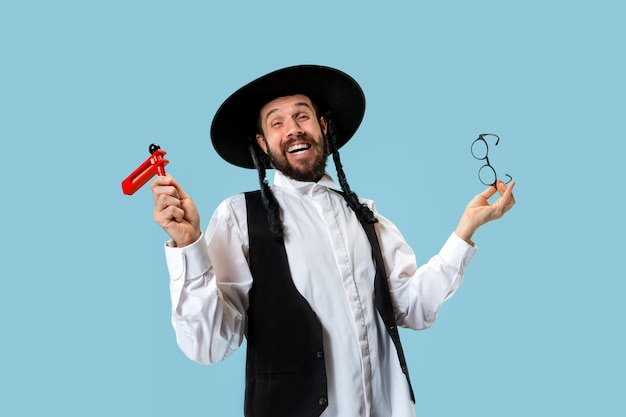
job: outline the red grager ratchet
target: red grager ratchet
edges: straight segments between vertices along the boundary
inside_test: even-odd
[[[161,147],[156,144],[151,144],[149,147],[150,157],[144,162],[123,181],[121,185],[124,194],[128,195],[132,195],[155,175],[164,176],[165,174],[165,166],[170,162],[162,157],[167,153],[159,148]]]

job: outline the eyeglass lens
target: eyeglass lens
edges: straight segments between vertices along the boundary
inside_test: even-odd
[[[498,145],[500,139],[498,135],[486,133],[478,135],[480,136],[476,139],[475,139],[471,146],[471,150],[472,156],[476,159],[485,161],[485,164],[479,169],[478,174],[479,180],[485,185],[494,186],[495,188],[497,181],[497,175],[495,170],[491,165],[489,161],[488,154],[489,149],[487,141],[484,137],[491,137],[496,139],[494,146]],[[504,184],[508,184],[512,179],[511,175],[505,174],[508,179]]]

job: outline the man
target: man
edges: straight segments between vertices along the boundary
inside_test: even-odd
[[[151,186],[155,203],[155,220],[172,237],[164,249],[171,278],[172,320],[179,346],[188,357],[205,365],[223,360],[247,339],[246,390],[244,409],[245,416],[368,416],[401,417],[414,415],[414,397],[396,325],[422,330],[433,324],[441,304],[455,292],[476,249],[470,238],[487,221],[498,219],[514,205],[513,182],[508,186],[500,182],[475,197],[468,205],[456,228],[439,253],[418,268],[412,251],[396,227],[376,211],[372,201],[359,199],[348,185],[337,150],[353,136],[364,115],[365,101],[358,83],[340,71],[326,67],[307,65],[277,70],[246,85],[229,97],[216,113],[210,132],[215,149],[225,160],[238,166],[258,169],[261,191],[233,196],[220,204],[203,235],[198,212],[192,200],[172,177],[158,177]],[[326,159],[332,153],[341,188],[325,173]],[[267,167],[277,168],[272,187],[264,179]],[[501,195],[491,206],[487,200],[498,191]]]

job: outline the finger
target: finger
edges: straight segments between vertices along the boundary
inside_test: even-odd
[[[154,213],[154,219],[157,224],[165,229],[173,222],[178,223],[184,218],[184,212],[181,208],[173,206],[168,206],[162,210]]]
[[[515,200],[513,194],[513,189],[515,185],[515,182],[511,182],[508,186],[503,183],[504,187],[503,193],[501,190],[501,196],[495,204],[501,205],[503,212],[505,212],[511,209],[515,203]]]
[[[165,193],[171,195],[172,191],[167,191],[166,187],[170,187],[172,179],[169,175],[164,176],[157,176],[150,184],[150,188],[153,194],[153,198],[155,205],[158,203],[159,198],[161,194]]]
[[[184,199],[185,198],[189,198],[180,185],[169,173],[164,176],[157,176],[154,180],[150,185],[150,187],[154,193],[158,192],[162,192],[167,187],[172,187],[177,190],[178,195],[185,195]],[[171,192],[168,193],[172,194]]]
[[[162,219],[167,226],[172,220],[178,223],[184,220],[185,216],[185,212],[182,208],[174,206],[169,206],[163,210],[160,215],[160,219]]]
[[[509,210],[515,203],[516,202],[513,194],[513,187],[515,186],[515,182],[511,182],[507,189],[506,193],[505,194],[507,197],[508,204],[507,205],[507,210]]]
[[[483,199],[488,200],[496,193],[497,189],[492,186],[489,186],[488,188],[478,195],[478,197],[485,198]]]
[[[153,189],[153,197],[155,209],[160,210],[169,204],[180,205],[180,201],[178,191],[173,187],[169,186],[163,187],[160,186]]]
[[[171,206],[176,207],[182,208],[182,203],[180,199],[175,196],[164,194],[159,194],[159,195],[155,203],[155,211],[162,211]]]
[[[157,177],[151,186],[154,188],[161,186],[169,186],[174,187],[177,191],[176,196],[182,200],[185,199],[191,199],[191,198],[174,178],[169,174],[164,175],[166,176],[161,176]]]
[[[500,195],[504,195],[504,193],[508,190],[506,189],[512,188],[515,184],[515,182],[513,181],[508,185],[501,180],[498,180],[496,186]]]
[[[506,199],[512,198],[513,189],[515,185],[514,181],[507,186],[506,184],[502,183],[501,182],[499,193],[500,191],[501,196],[505,198]]]
[[[154,190],[156,187],[172,185],[176,181],[168,174],[164,175],[166,176],[156,176],[154,180],[150,183],[150,188]]]
[[[179,189],[173,186],[159,186],[155,188],[153,192],[154,192],[155,197],[159,197],[160,195],[164,195],[171,196],[175,198],[180,199],[180,193]]]

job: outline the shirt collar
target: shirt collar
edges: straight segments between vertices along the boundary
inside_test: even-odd
[[[283,189],[288,190],[302,194],[309,194],[313,188],[317,186],[321,186],[330,189],[340,190],[340,187],[326,172],[318,182],[304,182],[295,180],[286,176],[280,170],[275,170],[274,181],[274,185]]]

